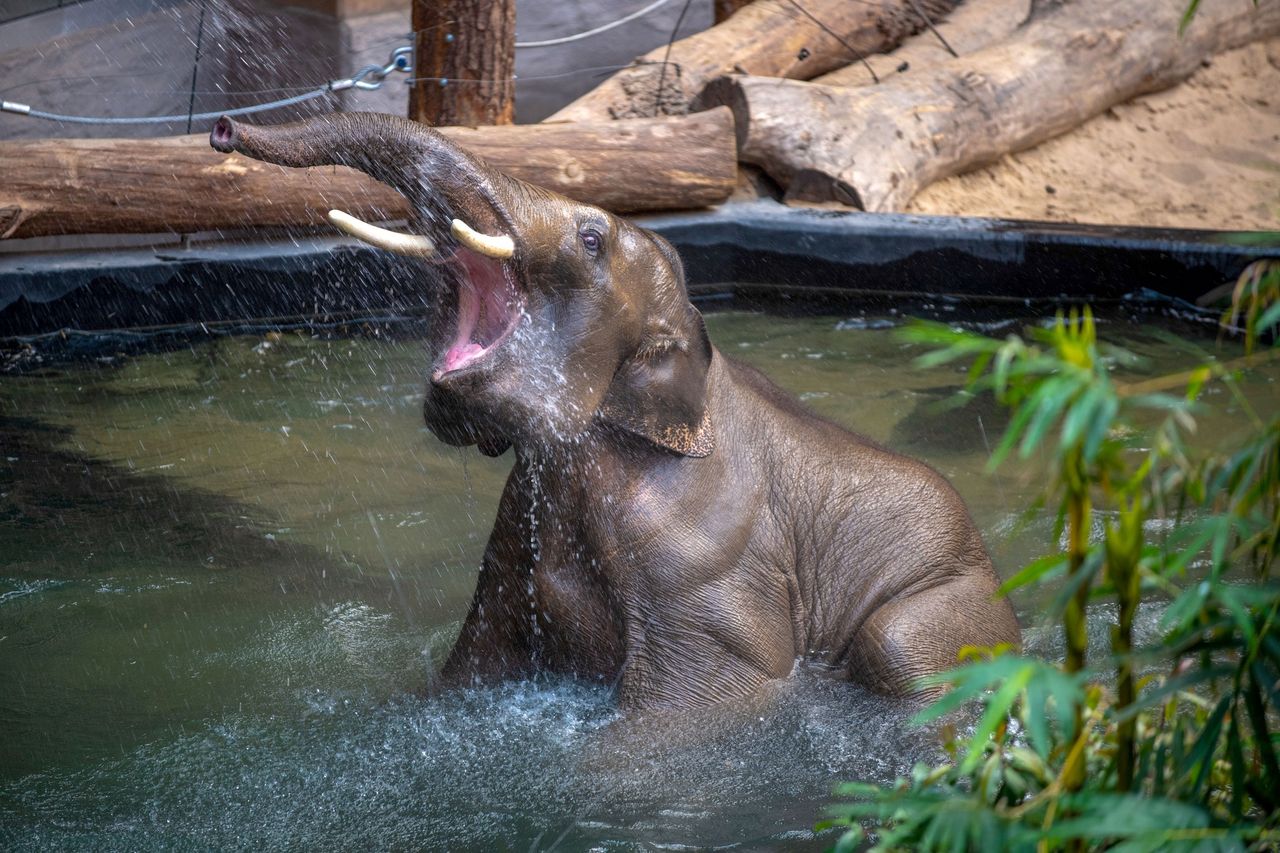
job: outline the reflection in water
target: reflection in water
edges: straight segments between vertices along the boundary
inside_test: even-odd
[[[827,845],[810,831],[835,780],[853,778],[890,779],[937,752],[933,736],[903,724],[912,711],[808,670],[747,703],[668,719],[617,720],[606,686],[551,679],[417,699],[458,631],[508,462],[443,447],[421,425],[422,354],[417,344],[288,336],[219,340],[168,353],[0,378],[0,621],[0,848],[111,848],[440,847],[455,849],[637,849],[642,845]],[[982,466],[1005,421],[987,401],[941,409],[964,377],[956,368],[915,371],[911,356],[880,323],[720,314],[707,322],[722,351],[756,364],[824,415],[930,462],[958,485],[1004,574],[1045,550],[1053,522],[1024,514],[1039,488],[1037,459],[986,476]],[[1147,374],[1181,369],[1191,357],[1125,327],[1102,331],[1148,357]],[[1230,396],[1219,394],[1203,417],[1200,435],[1229,442],[1240,423]],[[1262,410],[1280,405],[1275,370],[1246,378],[1244,389]],[[1058,655],[1056,632],[1031,630],[1028,645],[1041,654]],[[1036,601],[1021,600],[1023,622],[1036,625]],[[1098,611],[1090,626],[1106,632],[1109,614]]]

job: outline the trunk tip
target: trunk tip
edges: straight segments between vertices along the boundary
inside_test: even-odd
[[[210,133],[210,144],[217,151],[224,153],[230,153],[235,151],[238,136],[236,124],[229,117],[224,115],[217,119]]]

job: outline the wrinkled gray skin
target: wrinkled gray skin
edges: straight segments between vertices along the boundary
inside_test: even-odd
[[[982,541],[959,496],[938,472],[819,418],[753,368],[723,356],[709,341],[701,316],[688,300],[679,257],[663,239],[612,215],[501,174],[421,125],[382,114],[341,114],[266,129],[221,120],[212,135],[213,147],[291,166],[346,164],[367,172],[407,195],[417,212],[409,230],[436,240],[447,282],[438,288],[424,416],[442,441],[498,455],[513,445],[517,457],[500,502],[469,614],[441,676],[448,683],[469,683],[550,670],[613,683],[625,709],[690,708],[746,695],[809,657],[876,691],[907,695],[915,678],[952,667],[962,645],[1018,644],[1020,631],[1009,603],[994,598],[997,582]],[[461,289],[493,293],[495,280],[517,328],[480,359],[456,371],[444,369],[457,333]],[[453,241],[447,224],[455,216],[484,234],[512,236],[516,249],[510,261],[486,259]]]

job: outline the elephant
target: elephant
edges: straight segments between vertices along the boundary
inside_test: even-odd
[[[287,166],[345,165],[362,171],[404,194],[411,206],[408,233],[389,231],[334,210],[330,220],[355,237],[433,266],[424,416],[431,433],[447,444],[514,456],[462,630],[440,673],[442,684],[464,686],[552,671],[606,683],[622,713],[695,708],[744,697],[808,664],[891,696],[920,696],[919,678],[954,667],[963,646],[1019,645],[1020,627],[962,498],[938,472],[816,415],[758,371],[719,352],[688,295],[680,256],[664,238],[618,216],[502,174],[424,124],[380,113],[344,113],[273,126],[251,126],[222,117],[211,131],[212,147]]]

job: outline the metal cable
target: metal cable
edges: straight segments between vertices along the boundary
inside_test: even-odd
[[[666,72],[670,57],[672,47],[692,0],[686,0],[670,36],[662,62],[657,86],[654,97],[654,117],[658,116],[662,108],[661,101]],[[678,69],[680,64],[676,63]]]
[[[392,51],[389,61],[385,66],[371,65],[362,69],[350,78],[338,79],[300,94],[251,106],[193,114],[133,117],[99,117],[62,114],[35,109],[26,104],[0,100],[0,112],[7,112],[41,119],[68,123],[100,125],[145,124],[161,124],[187,121],[189,127],[191,122],[211,120],[224,115],[231,116],[245,115],[302,103],[335,92],[350,89],[372,90],[380,87],[387,76],[394,72],[406,73],[410,72],[412,47],[401,47]]]
[[[198,31],[195,46],[195,55],[193,65],[186,132],[191,133],[194,115],[195,92],[197,83],[206,9],[208,4],[208,0],[202,0],[199,19]]]
[[[526,42],[516,42],[515,47],[519,49],[547,47],[564,44],[591,37],[607,31],[636,19],[653,11],[671,1],[669,0],[656,0],[647,6],[621,18],[614,21],[589,30],[566,36],[545,40]]]
[[[412,47],[400,47],[392,52],[390,62],[385,66],[367,66],[351,78],[331,81],[325,85],[300,94],[252,106],[201,113],[189,112],[185,114],[160,116],[110,117],[85,116],[57,113],[36,109],[25,103],[0,100],[0,111],[34,118],[66,123],[100,125],[161,124],[186,121],[188,132],[193,122],[211,120],[224,115],[231,116],[245,115],[293,105],[312,100],[332,92],[353,88],[369,90],[379,88],[385,77],[393,71],[410,72]],[[555,46],[595,36],[643,16],[667,4],[671,0],[655,0],[648,5],[619,19],[592,29],[567,36],[545,40],[515,43],[516,48],[535,48]],[[193,70],[189,101],[194,104],[200,47],[198,35],[196,47],[197,70]],[[687,2],[680,16],[681,22],[688,7]],[[373,76],[373,83],[363,79]],[[201,31],[203,28],[203,10],[202,6]],[[546,75],[547,78],[567,75]],[[417,77],[406,82],[415,82]]]
[[[300,95],[253,106],[202,113],[141,117],[99,117],[71,115],[48,112],[31,108],[26,105],[6,101],[0,102],[0,110],[42,119],[67,123],[105,125],[122,124],[173,123],[179,122],[212,120],[224,115],[231,116],[243,115],[300,103],[322,96],[333,90],[326,86]]]
[[[909,3],[923,20],[926,26],[952,57],[959,58],[957,53],[934,25],[926,11],[920,7],[916,0],[909,0]]]
[[[863,54],[856,49],[837,33],[813,15],[796,0],[787,0],[790,4],[808,18],[821,29],[845,47],[853,56],[855,60],[864,66],[876,84],[880,83],[880,79]]]

